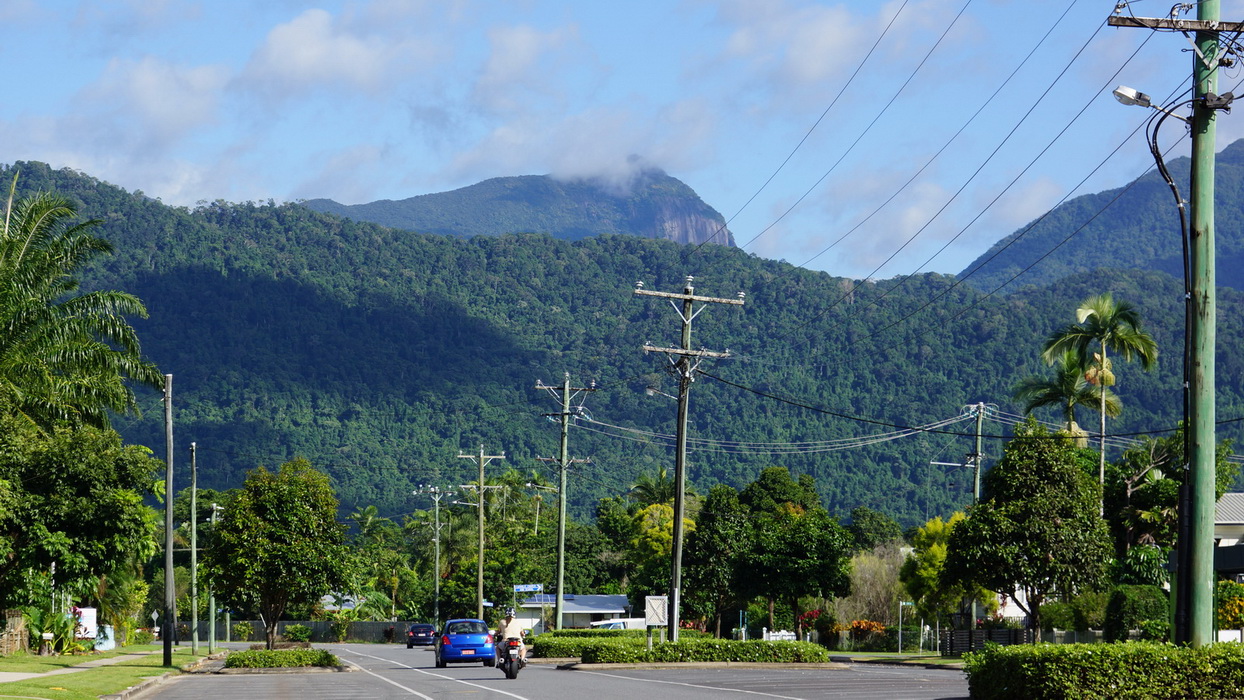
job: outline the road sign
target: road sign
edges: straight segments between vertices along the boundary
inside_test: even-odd
[[[663,626],[668,624],[668,596],[645,596],[645,624],[648,626]]]
[[[542,592],[542,584],[522,584],[518,585],[513,585],[513,592]]]

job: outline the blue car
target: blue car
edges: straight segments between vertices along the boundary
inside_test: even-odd
[[[494,640],[488,625],[480,619],[451,619],[446,622],[443,630],[436,642],[435,653],[435,663],[437,668],[445,668],[448,663],[482,662],[484,666],[492,667],[496,663]]]

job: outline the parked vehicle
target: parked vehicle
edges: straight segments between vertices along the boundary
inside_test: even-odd
[[[445,668],[448,663],[459,663],[482,662],[484,666],[491,667],[496,664],[496,651],[493,637],[488,626],[482,619],[452,619],[447,621],[436,642],[435,653],[435,664],[437,668]]]
[[[589,623],[592,629],[646,629],[646,620],[642,617],[636,618],[617,618]]]
[[[497,644],[497,664],[508,679],[515,679],[524,664],[521,655],[522,640],[515,637],[508,637]]]
[[[434,645],[436,640],[436,630],[434,625],[423,623],[416,623],[409,626],[407,633],[407,648],[410,649],[417,645],[425,646],[430,645]]]

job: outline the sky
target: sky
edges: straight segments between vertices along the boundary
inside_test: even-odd
[[[738,245],[755,255],[852,278],[887,278],[920,272],[958,273],[996,242],[1069,197],[1121,187],[1154,167],[1142,133],[1151,110],[1120,105],[1110,92],[1127,84],[1166,104],[1190,87],[1194,56],[1183,34],[1105,26],[1116,0],[862,0],[853,3],[803,0],[527,0],[185,1],[167,0],[6,0],[0,4],[0,49],[5,79],[0,98],[0,162],[43,161],[184,207],[217,200],[281,202],[326,197],[348,205],[448,191],[500,176],[599,177],[625,189],[639,168],[657,167],[686,183],[727,219]],[[1190,153],[1182,124],[1171,119],[1160,134],[1169,158]],[[1217,151],[1244,135],[1244,115],[1218,119]],[[1171,1],[1135,0],[1119,11],[1143,17],[1167,17]],[[1221,0],[1221,20],[1244,21],[1244,0]],[[1244,80],[1239,63],[1221,72],[1220,93]]]

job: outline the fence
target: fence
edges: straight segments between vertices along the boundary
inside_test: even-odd
[[[989,630],[953,630],[943,631],[940,638],[940,655],[945,656],[959,656],[970,651],[982,650],[987,642],[1003,645],[1024,644],[1033,643],[1036,637],[1033,630],[1025,629],[991,629]]]
[[[20,610],[6,610],[3,630],[0,634],[0,656],[6,656],[27,649],[28,641],[28,635],[24,618]]]
[[[346,639],[351,641],[370,642],[384,642],[388,641],[406,643],[406,630],[414,621],[357,621],[349,623]],[[279,621],[277,628],[278,635],[283,634],[286,627],[297,624],[309,627],[312,631],[311,642],[332,642],[337,641],[332,632],[330,621]],[[253,627],[253,634],[246,639],[240,639],[232,629],[228,641],[265,642],[265,627],[260,620],[235,620],[230,621],[234,630],[240,622],[247,622]],[[221,643],[227,639],[224,620],[218,620],[215,627],[216,640]],[[206,620],[199,620],[199,642],[206,642],[209,629]],[[179,641],[184,643],[190,641],[190,635],[183,632]],[[189,621],[183,620],[182,624],[188,627]],[[392,629],[391,638],[386,635]]]

